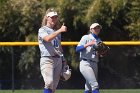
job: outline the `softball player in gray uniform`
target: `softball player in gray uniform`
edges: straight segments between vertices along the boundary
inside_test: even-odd
[[[86,81],[85,86],[85,93],[99,93],[99,86],[97,80],[98,67],[97,65],[99,64],[97,64],[99,61],[99,56],[97,52],[96,50],[95,52],[95,47],[97,47],[97,43],[100,42],[101,42],[101,40],[98,36],[98,34],[99,34],[102,27],[97,23],[93,23],[90,27],[90,31],[91,33],[87,35],[84,35],[81,39],[79,43],[76,48],[76,51],[79,52],[80,52],[80,61],[81,59],[80,64],[80,71],[84,77]]]
[[[62,55],[61,38],[61,32],[65,32],[67,31],[67,27],[63,25],[57,31],[58,16],[57,12],[53,11],[55,10],[51,8],[52,9],[48,9],[42,21],[42,27],[39,29],[38,34],[38,39],[39,45],[41,56],[40,61],[40,65],[41,73],[43,77],[45,84],[44,89],[44,93],[54,93],[57,87],[58,83],[60,79],[60,75],[62,68],[62,60],[63,53]]]

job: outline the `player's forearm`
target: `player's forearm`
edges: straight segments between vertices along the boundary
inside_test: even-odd
[[[61,33],[61,30],[58,30],[53,33],[45,37],[44,38],[45,41],[50,42],[58,35]]]
[[[81,46],[77,46],[76,48],[76,52],[79,52],[85,48],[82,44]]]
[[[76,48],[76,52],[79,52],[84,49],[88,47],[90,45],[88,44],[84,44],[86,45],[77,46]]]

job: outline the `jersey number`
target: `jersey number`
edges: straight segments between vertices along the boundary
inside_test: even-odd
[[[57,40],[55,38],[53,42],[54,44],[53,43],[54,47],[58,47],[59,45]]]

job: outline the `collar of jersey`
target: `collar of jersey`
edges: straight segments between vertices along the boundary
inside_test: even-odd
[[[92,36],[97,40],[98,40],[98,36],[92,33]]]

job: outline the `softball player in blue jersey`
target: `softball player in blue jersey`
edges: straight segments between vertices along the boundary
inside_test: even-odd
[[[42,27],[39,29],[38,34],[38,39],[39,45],[41,56],[40,61],[40,65],[41,73],[43,77],[45,84],[44,89],[44,93],[54,93],[57,87],[58,83],[60,79],[60,76],[62,68],[62,60],[63,62],[62,56],[63,58],[61,43],[61,33],[67,31],[67,27],[63,25],[58,29],[58,15],[56,11],[52,8],[51,8],[47,10],[45,15],[42,21]]]
[[[80,68],[79,66],[81,74],[83,75],[86,81],[85,86],[85,93],[99,93],[99,86],[97,81],[98,67],[99,56],[97,52],[96,50],[95,52],[95,47],[97,47],[97,43],[100,42],[101,42],[101,40],[98,36],[98,34],[99,34],[102,27],[97,23],[93,23],[90,27],[90,34],[86,35],[83,36],[80,41],[76,48],[76,52],[80,52]]]

